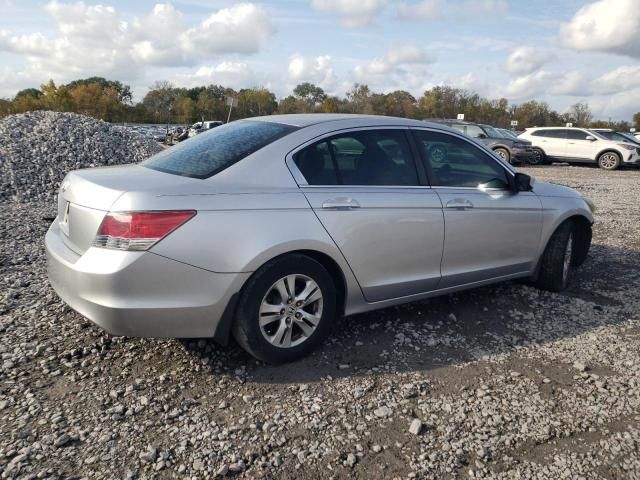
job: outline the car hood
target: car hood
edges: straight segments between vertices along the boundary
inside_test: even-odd
[[[563,197],[580,198],[581,196],[578,192],[573,189],[566,186],[536,181],[534,185],[533,191],[540,196],[555,197]]]

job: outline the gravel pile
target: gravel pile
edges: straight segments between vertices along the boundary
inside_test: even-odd
[[[37,111],[5,117],[0,120],[0,199],[23,201],[50,200],[55,196],[60,182],[69,170],[98,166],[132,163],[138,162],[158,152],[162,149],[158,143],[120,127],[89,117],[77,114],[45,111]]]
[[[516,283],[507,283],[353,317],[338,324],[329,342],[311,356],[290,366],[264,366],[233,345],[223,349],[210,341],[149,340],[110,337],[64,305],[47,285],[42,240],[50,216],[49,205],[4,203],[0,217],[0,478],[253,478],[308,479],[325,478],[640,479],[640,268],[640,171],[603,172],[594,168],[552,167],[527,169],[539,178],[574,186],[598,204],[593,251],[568,291],[557,295]]]

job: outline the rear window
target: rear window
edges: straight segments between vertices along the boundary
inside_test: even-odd
[[[211,177],[249,155],[297,129],[296,127],[276,123],[242,120],[223,125],[191,138],[177,145],[167,149],[149,158],[140,164],[148,168],[176,175],[197,178],[204,178]]]

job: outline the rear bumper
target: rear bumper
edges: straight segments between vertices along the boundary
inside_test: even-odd
[[[230,298],[241,288],[249,273],[218,274],[179,262],[150,252],[130,252],[90,247],[81,257],[69,249],[62,240],[56,220],[46,234],[45,241],[49,281],[59,296],[72,308],[111,334],[141,337],[170,337],[181,338],[213,336]]]

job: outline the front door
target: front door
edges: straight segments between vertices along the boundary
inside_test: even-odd
[[[595,137],[587,131],[575,129],[567,129],[567,146],[565,156],[568,161],[595,161],[595,154],[594,147]]]
[[[427,130],[415,130],[416,139],[432,185],[437,192],[444,207],[445,237],[441,269],[442,279],[438,288],[445,288],[530,272],[534,267],[541,232],[542,220],[541,202],[533,192],[515,192],[510,189],[509,172],[498,160],[468,140],[452,134]]]
[[[436,191],[421,185],[408,140],[407,129],[359,129],[324,138],[294,154],[293,160],[308,184],[300,186],[316,214],[343,254],[359,283],[367,301],[372,302],[426,292],[436,288],[440,280],[440,267],[444,234],[442,205]]]
[[[554,160],[563,160],[566,154],[567,142],[567,129],[557,128],[559,129],[545,129],[540,131],[545,133],[539,140],[541,147],[548,158]]]

